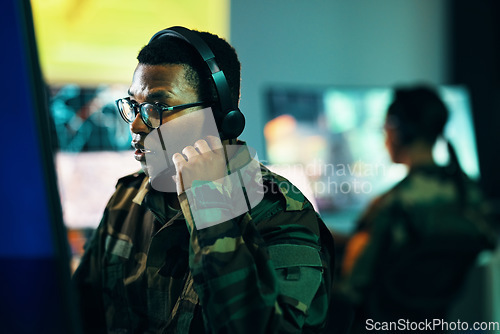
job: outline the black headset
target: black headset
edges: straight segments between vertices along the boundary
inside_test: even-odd
[[[224,74],[218,65],[211,49],[196,32],[180,26],[175,26],[160,31],[153,35],[149,42],[165,36],[169,36],[182,39],[194,47],[210,70],[216,89],[219,100],[221,115],[214,115],[216,120],[220,120],[217,125],[221,139],[235,139],[242,133],[245,126],[245,120],[244,116],[239,109],[237,105],[233,105],[231,94],[228,83]]]

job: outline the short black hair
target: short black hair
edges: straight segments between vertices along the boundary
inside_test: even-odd
[[[423,140],[431,144],[435,142],[438,136],[442,134],[449,115],[448,109],[435,89],[428,85],[418,85],[411,87],[395,87],[393,100],[388,109],[387,116],[387,121],[392,123],[397,130],[401,141],[404,145],[410,144],[418,139]]]
[[[176,64],[183,65],[186,71],[186,79],[196,90],[200,99],[212,101],[219,101],[214,83],[208,67],[203,60],[194,47],[187,42],[179,38],[171,36],[165,36],[156,39],[142,48],[137,57],[139,63],[147,65],[159,65]],[[234,106],[238,106],[240,94],[241,65],[235,50],[227,41],[217,35],[206,32],[196,31],[192,30],[199,35],[212,51],[220,68],[224,72],[231,94],[231,100]]]

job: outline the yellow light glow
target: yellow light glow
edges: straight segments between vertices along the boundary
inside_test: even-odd
[[[31,0],[32,5],[39,55],[45,79],[51,84],[73,83],[93,85],[104,83],[130,83],[134,69],[137,63],[136,57],[141,47],[145,45],[155,32],[171,26],[179,25],[194,29],[212,32],[229,40],[229,0],[105,0]]]

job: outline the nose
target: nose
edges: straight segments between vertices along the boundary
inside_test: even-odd
[[[142,119],[141,115],[138,112],[134,120],[130,125],[130,131],[133,133],[149,133],[150,131],[149,126],[148,128]]]

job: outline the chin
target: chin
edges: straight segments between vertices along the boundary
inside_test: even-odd
[[[144,162],[139,163],[141,164],[141,167],[145,174],[149,177],[150,175],[147,164]]]

